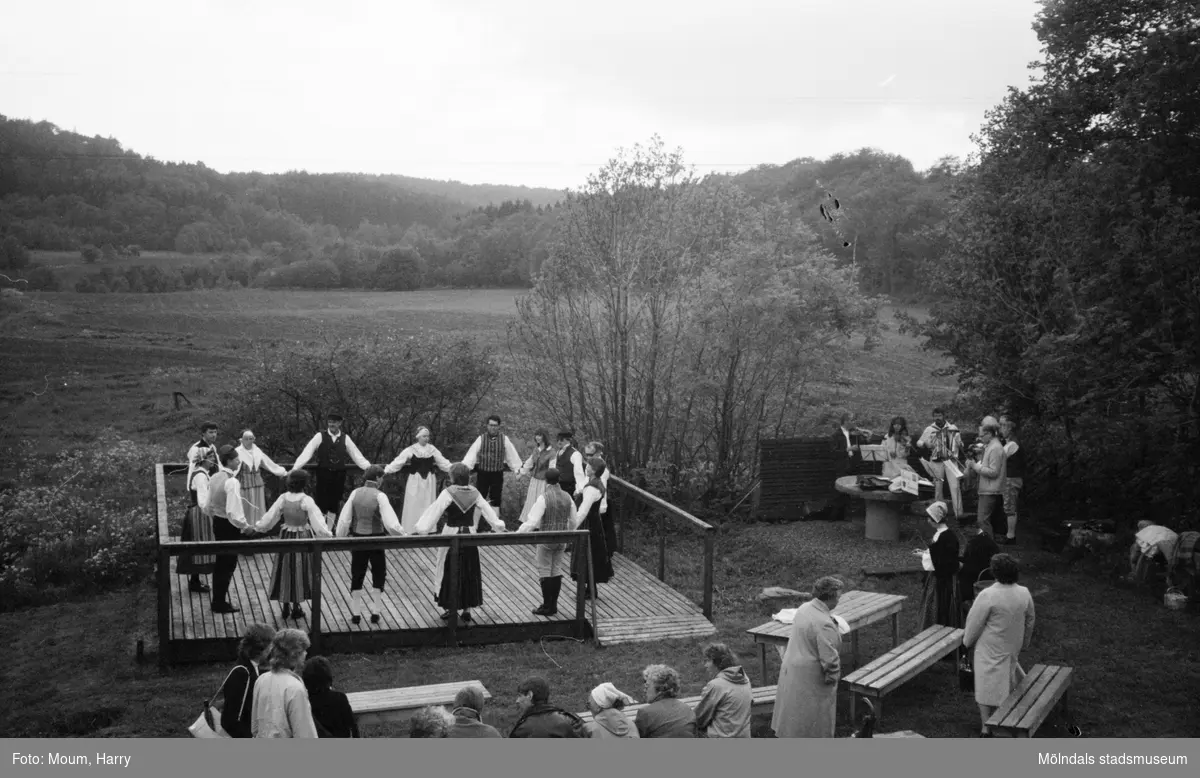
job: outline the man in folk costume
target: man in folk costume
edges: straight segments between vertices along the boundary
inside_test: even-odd
[[[188,467],[186,481],[191,506],[193,510],[189,510],[189,515],[196,519],[207,521],[206,516],[202,519],[198,514],[203,508],[193,479],[199,469],[215,470],[217,466],[217,449],[215,445],[219,429],[218,425],[212,422],[204,422],[200,427],[200,440],[190,447],[187,453]],[[192,571],[189,577],[189,591],[197,593],[206,593],[210,591],[210,587],[201,581],[200,574],[212,572],[211,557],[188,557],[186,561],[190,563]],[[211,527],[201,528],[189,525],[185,528],[183,540],[204,540],[211,539]]]
[[[563,430],[558,433],[558,449],[554,467],[560,472],[560,488],[574,499],[577,505],[587,482],[583,455],[573,446],[574,432],[570,430]]]
[[[943,484],[949,479],[952,505],[956,516],[962,515],[962,499],[959,479],[946,471],[948,461],[957,467],[961,460],[963,444],[959,430],[955,425],[947,421],[944,408],[938,407],[933,410],[934,421],[923,432],[916,445],[927,454],[922,462],[935,484],[935,500],[943,500]]]
[[[210,479],[208,500],[205,509],[212,519],[214,539],[220,541],[242,539],[242,535],[251,536],[254,531],[245,521],[243,502],[237,472],[241,462],[237,450],[232,446],[223,446],[219,452],[220,470]],[[239,555],[235,554],[217,554],[214,567],[211,606],[211,612],[225,614],[240,612],[240,608],[229,602],[228,595],[229,587],[238,563]]]
[[[446,517],[442,535],[477,533],[481,515],[495,532],[506,532],[505,524],[478,490],[470,485],[470,469],[462,462],[452,465],[450,475],[451,485],[444,489],[437,499],[420,517],[415,530],[417,534],[431,534],[441,518]],[[458,555],[458,581],[452,580],[449,574],[450,560],[447,547],[439,547],[436,564],[441,570],[441,578],[436,601],[444,610],[440,617],[448,621],[452,615],[451,607],[455,600],[462,613],[461,619],[464,624],[471,622],[470,609],[482,605],[482,574],[479,550],[476,546],[461,546]],[[457,587],[457,598],[452,598],[453,587]]]
[[[348,435],[342,432],[343,416],[332,412],[327,417],[327,427],[312,438],[292,467],[293,471],[301,469],[316,455],[314,499],[330,525],[338,514],[345,489],[346,473],[352,462],[365,472],[371,466]]]
[[[555,532],[571,530],[576,507],[570,496],[559,487],[560,473],[551,467],[545,474],[546,488],[543,494],[537,498],[526,521],[515,531],[521,534],[536,531]],[[557,605],[561,590],[563,575],[567,571],[566,554],[569,543],[554,543],[535,546],[535,557],[542,593],[542,604],[531,612],[535,615],[550,616],[557,614]]]
[[[383,466],[375,465],[366,469],[364,485],[354,490],[344,504],[337,522],[336,537],[377,537],[387,535],[399,536],[406,535],[387,497],[378,487],[383,475]],[[379,623],[386,577],[386,549],[351,551],[351,620],[353,624],[360,624],[362,606],[365,602],[372,623]],[[368,565],[372,575],[372,592],[364,592],[363,586]]]
[[[461,462],[477,473],[476,487],[499,516],[501,511],[504,474],[506,468],[514,473],[519,473],[523,466],[517,450],[507,435],[501,433],[501,418],[497,415],[490,415],[487,420],[487,431],[475,440]],[[486,523],[477,530],[483,532],[490,531]]]

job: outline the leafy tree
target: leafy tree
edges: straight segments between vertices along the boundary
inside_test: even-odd
[[[405,291],[419,289],[422,284],[422,266],[420,254],[410,247],[399,247],[386,252],[379,262],[374,284],[375,288],[391,291]]]

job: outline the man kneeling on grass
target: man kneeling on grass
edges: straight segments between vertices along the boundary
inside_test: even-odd
[[[531,677],[522,681],[518,688],[518,700],[524,709],[522,714],[509,734],[509,738],[585,738],[589,737],[585,724],[578,716],[549,703],[550,690],[548,682],[540,677]]]

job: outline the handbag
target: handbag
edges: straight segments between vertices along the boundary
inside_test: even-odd
[[[959,652],[958,672],[960,691],[966,692],[970,692],[974,691],[974,672],[972,659],[972,655],[969,649],[963,648]]]
[[[188,728],[190,734],[196,738],[204,739],[227,738],[231,737],[223,728],[220,723],[224,702],[220,697],[221,692],[229,679],[237,669],[247,669],[241,666],[237,666],[230,671],[212,698],[203,701],[203,710],[199,717]],[[240,710],[244,709],[245,702],[251,685],[248,679]],[[248,677],[250,671],[246,670]]]

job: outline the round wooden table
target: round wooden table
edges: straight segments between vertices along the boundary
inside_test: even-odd
[[[917,501],[919,497],[903,492],[897,493],[886,489],[878,490],[863,490],[858,487],[857,476],[845,476],[837,479],[835,487],[838,491],[865,500],[866,522],[865,535],[868,540],[895,541],[900,540],[901,505]]]

